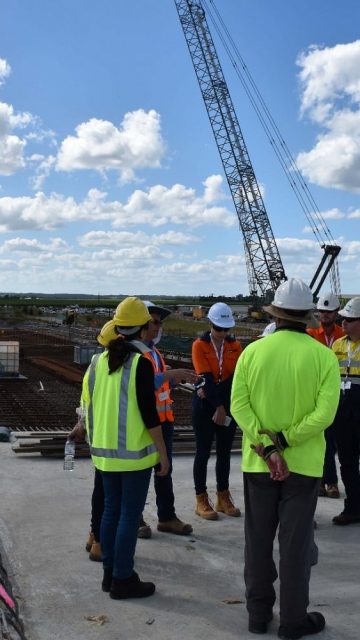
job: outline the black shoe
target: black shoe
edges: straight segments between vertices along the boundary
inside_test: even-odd
[[[344,511],[337,516],[335,516],[332,520],[333,524],[341,526],[345,526],[350,524],[359,523],[360,523],[360,515],[352,514]]]
[[[301,625],[295,627],[287,626],[280,626],[278,632],[278,637],[284,640],[297,640],[303,636],[316,634],[320,632],[324,629],[325,625],[325,618],[321,613],[317,612],[311,612],[306,615],[305,622]]]
[[[266,620],[261,620],[255,619],[250,616],[249,619],[248,628],[249,632],[256,634],[264,634],[267,632],[269,621],[270,623],[273,617],[271,613],[267,618]]]
[[[113,577],[110,590],[110,598],[116,599],[141,598],[151,596],[155,591],[155,584],[151,582],[141,582],[138,575],[135,571],[130,577],[123,579]]]
[[[268,623],[264,621],[260,621],[249,619],[248,628],[249,632],[255,634],[263,634],[267,633]]]
[[[107,569],[104,569],[102,584],[102,591],[106,592],[110,592],[110,590],[112,582],[112,574],[113,570],[109,568],[105,568]]]

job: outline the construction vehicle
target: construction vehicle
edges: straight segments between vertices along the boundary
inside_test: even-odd
[[[211,15],[209,3],[204,0],[174,0],[220,156],[238,218],[243,238],[249,288],[253,303],[249,310],[250,316],[257,320],[264,316],[261,307],[272,300],[275,290],[287,278],[259,187],[221,66],[206,18],[204,6]],[[286,145],[265,105],[265,115],[259,116],[265,129],[275,125],[275,136],[280,138],[279,155],[285,150],[285,158],[281,157],[280,162],[312,226],[313,232],[319,241],[324,254],[310,285],[315,301],[322,285],[331,269],[332,287],[336,293],[340,294],[340,284],[336,258],[340,250],[331,237],[319,211],[312,212],[305,208],[317,208],[302,178]],[[226,50],[230,57],[234,68],[238,69],[236,59],[231,52],[230,46],[225,42]],[[320,235],[320,226],[325,228],[325,234],[328,242],[323,240]],[[235,44],[230,40],[231,44],[239,57]],[[260,106],[263,107],[263,101],[260,94]],[[255,109],[261,109],[256,104]],[[229,35],[225,27],[225,34]]]

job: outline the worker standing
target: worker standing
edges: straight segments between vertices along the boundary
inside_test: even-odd
[[[174,427],[174,417],[172,409],[171,388],[182,381],[194,384],[198,376],[190,369],[171,369],[167,367],[163,358],[156,345],[161,337],[163,320],[170,314],[170,310],[155,304],[150,301],[143,301],[152,317],[143,340],[148,348],[143,354],[151,361],[154,370],[156,403],[169,462],[168,474],[161,476],[154,474],[154,484],[158,516],[157,531],[179,535],[189,535],[193,530],[191,525],[183,522],[176,516],[172,474],[172,450]],[[138,533],[138,537],[151,537],[151,527],[142,519]]]
[[[346,497],[344,503],[344,510],[337,516],[333,517],[333,524],[343,526],[360,522],[360,475],[359,470],[360,448],[360,296],[351,299],[339,313],[343,319],[342,326],[346,335],[334,342],[332,348],[338,359],[341,377],[341,389],[339,406],[334,425],[334,430],[338,451],[341,475],[345,490]]]
[[[240,510],[234,505],[229,489],[229,482],[231,449],[237,425],[230,414],[230,393],[232,379],[236,364],[242,350],[240,343],[234,338],[228,335],[229,330],[234,327],[235,323],[231,309],[226,303],[218,302],[211,306],[207,315],[211,328],[192,344],[192,359],[195,371],[205,379],[205,385],[194,392],[192,417],[196,446],[193,470],[196,496],[196,514],[207,520],[218,520],[218,511],[234,517],[240,516]],[[217,501],[214,509],[208,497],[206,482],[208,462],[214,438],[216,438],[216,465]]]
[[[308,333],[317,340],[326,346],[332,348],[333,342],[344,335],[344,331],[336,322],[340,305],[338,297],[330,291],[319,298],[317,305],[317,310],[319,311],[320,327],[307,329]],[[319,492],[319,496],[326,496],[332,498],[339,498],[338,480],[335,457],[336,453],[336,444],[333,425],[330,425],[325,431],[326,447],[323,477]]]
[[[249,345],[238,360],[233,380],[231,396],[231,412],[243,432],[242,467],[244,474],[245,516],[245,577],[247,608],[249,615],[249,632],[264,634],[272,618],[275,599],[274,582],[278,576],[273,557],[273,544],[279,526],[280,626],[278,632],[279,638],[292,639],[320,632],[325,627],[325,619],[320,612],[307,612],[309,601],[309,585],[313,546],[313,522],[324,458],[325,442],[323,431],[332,423],[337,409],[340,383],[338,366],[333,353],[308,336],[306,330],[313,306],[311,290],[301,279],[291,278],[277,288],[272,305],[263,308],[275,318],[277,328],[274,333]]]
[[[142,301],[135,297],[128,297],[119,304],[113,324],[107,322],[103,340],[108,350],[93,358],[83,380],[81,405],[86,411],[85,421],[92,461],[102,475],[105,502],[100,534],[104,572],[102,584],[102,589],[115,599],[148,597],[154,593],[155,585],[151,582],[142,582],[134,569],[134,557],[139,523],[148,491],[152,468],[160,462],[157,473],[164,476],[168,473],[169,465],[155,401],[153,367],[139,352],[137,341],[142,341],[152,317]]]

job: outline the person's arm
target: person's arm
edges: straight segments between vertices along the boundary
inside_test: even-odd
[[[162,433],[162,428],[159,424],[158,426],[151,429],[151,435],[157,448],[160,455],[160,467],[159,471],[155,466],[156,475],[161,476],[167,476],[169,469],[169,462],[165,445]]]
[[[202,340],[196,340],[192,346],[192,360],[195,371],[197,375],[202,375],[205,379],[205,385],[201,390],[201,395],[205,395],[206,400],[216,409],[224,403],[217,393],[217,386],[215,383],[213,374],[210,369],[208,361],[204,354],[203,345]]]
[[[245,359],[242,355],[238,361],[235,369],[231,391],[231,395],[230,408],[231,414],[235,421],[246,435],[252,445],[256,446],[262,444],[264,448],[271,447],[275,451],[276,449],[270,437],[266,434],[260,434],[262,426],[257,416],[252,408],[249,391],[247,383],[245,365]]]
[[[160,469],[156,474],[162,476],[167,475],[169,468],[169,463],[165,445],[163,438],[160,420],[156,407],[156,403],[154,381],[154,373],[152,363],[146,358],[142,356],[139,360],[136,372],[136,391],[139,410],[146,428],[149,430],[160,455]]]
[[[169,382],[171,386],[175,386],[181,382],[187,382],[193,384],[197,381],[198,375],[193,370],[187,369],[172,369],[170,368],[163,372],[155,373],[155,390],[161,387],[165,381]]]

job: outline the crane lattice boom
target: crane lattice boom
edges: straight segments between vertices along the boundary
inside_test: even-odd
[[[237,117],[206,19],[201,0],[174,0],[179,16],[213,132],[236,210],[243,237],[250,292],[268,297],[286,278],[284,269],[261,194]]]

